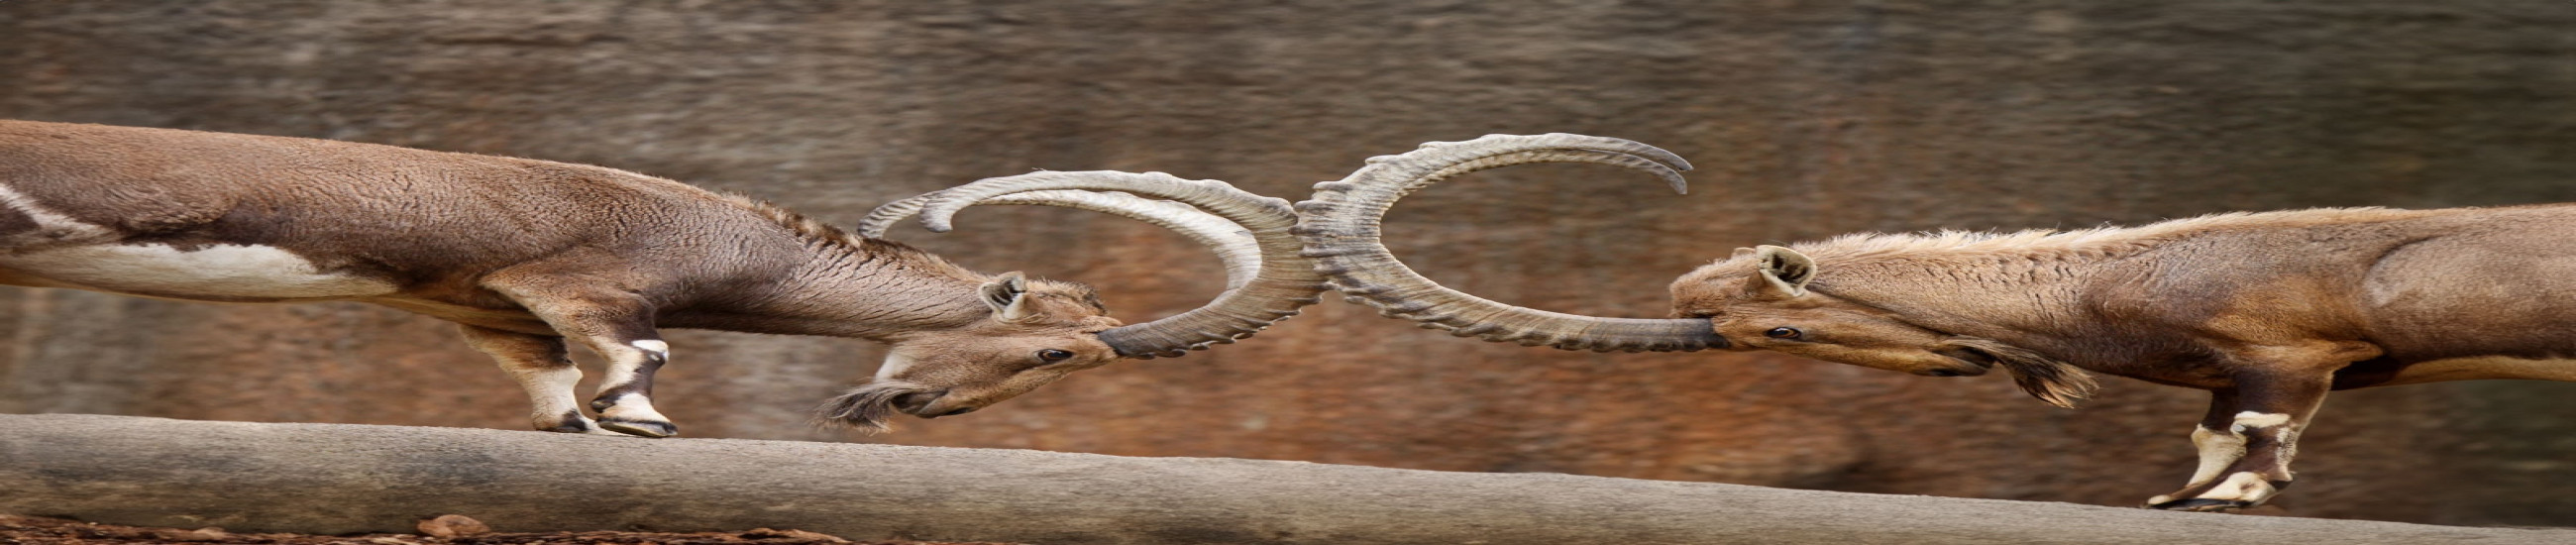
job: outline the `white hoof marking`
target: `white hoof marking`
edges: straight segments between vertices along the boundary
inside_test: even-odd
[[[2232,474],[2223,483],[2196,497],[2202,499],[2241,501],[2249,503],[2259,503],[2275,493],[2273,487],[2259,474],[2252,472],[2237,472]]]
[[[2265,428],[2283,425],[2290,420],[2290,416],[2286,414],[2274,413],[2261,413],[2250,411],[2238,413],[2234,418],[2233,431],[2240,434],[2255,428]]]
[[[662,422],[666,423],[670,421],[657,411],[646,396],[634,394],[619,396],[610,407],[600,412],[602,417],[634,421]]]
[[[2231,431],[2221,431],[2195,427],[2191,438],[2198,449],[2199,465],[2194,474],[2187,483],[2185,487],[2196,486],[2213,481],[2229,466],[2246,454],[2246,437]]]
[[[659,340],[639,340],[629,343],[635,347],[650,352],[659,357],[667,357],[669,350],[669,346],[667,342]]]

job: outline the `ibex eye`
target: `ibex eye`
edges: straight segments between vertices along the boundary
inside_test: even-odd
[[[1766,336],[1779,339],[1796,339],[1802,336],[1802,332],[1798,329],[1787,327],[1777,327],[1769,330],[1765,332]]]
[[[1073,352],[1059,349],[1045,349],[1037,352],[1037,356],[1042,360],[1050,362],[1059,361],[1071,358],[1075,355]]]

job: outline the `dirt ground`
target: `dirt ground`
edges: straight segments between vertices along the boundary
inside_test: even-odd
[[[162,543],[225,544],[344,545],[420,545],[443,544],[486,545],[586,544],[681,545],[808,544],[904,545],[1011,545],[985,542],[854,541],[823,534],[795,530],[761,529],[727,533],[587,532],[513,533],[498,532],[443,537],[415,534],[370,534],[345,536],[263,533],[230,533],[217,528],[191,529],[137,527],[97,524],[61,519],[0,514],[0,545],[73,545]]]

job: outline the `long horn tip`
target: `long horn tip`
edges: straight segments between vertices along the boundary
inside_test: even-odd
[[[956,211],[952,210],[946,211],[927,210],[919,217],[919,221],[926,230],[936,233],[946,233],[953,230],[953,219],[951,215]]]
[[[1660,147],[1638,143],[1648,148],[1660,152],[1660,161],[1677,171],[1692,171],[1695,167],[1686,159]]]

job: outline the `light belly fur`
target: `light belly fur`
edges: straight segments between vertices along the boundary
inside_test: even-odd
[[[304,257],[274,246],[222,244],[186,249],[158,243],[122,244],[113,229],[78,221],[47,209],[6,185],[0,185],[0,205],[24,214],[38,225],[34,230],[0,236],[0,282],[21,285],[80,289],[151,297],[241,302],[355,298],[391,294],[399,288],[383,280],[350,274],[326,273]]]
[[[31,276],[60,286],[157,297],[240,301],[245,300],[339,299],[390,294],[398,289],[390,283],[369,277],[323,272],[308,260],[279,248],[250,245],[216,245],[187,251],[164,244],[116,244],[53,248],[14,254],[0,254],[0,266],[22,276]]]
[[[2405,367],[2380,386],[2466,380],[2493,379],[2519,379],[2576,382],[2576,360],[2556,359],[2526,359],[2496,356],[2486,356],[2426,361]]]

